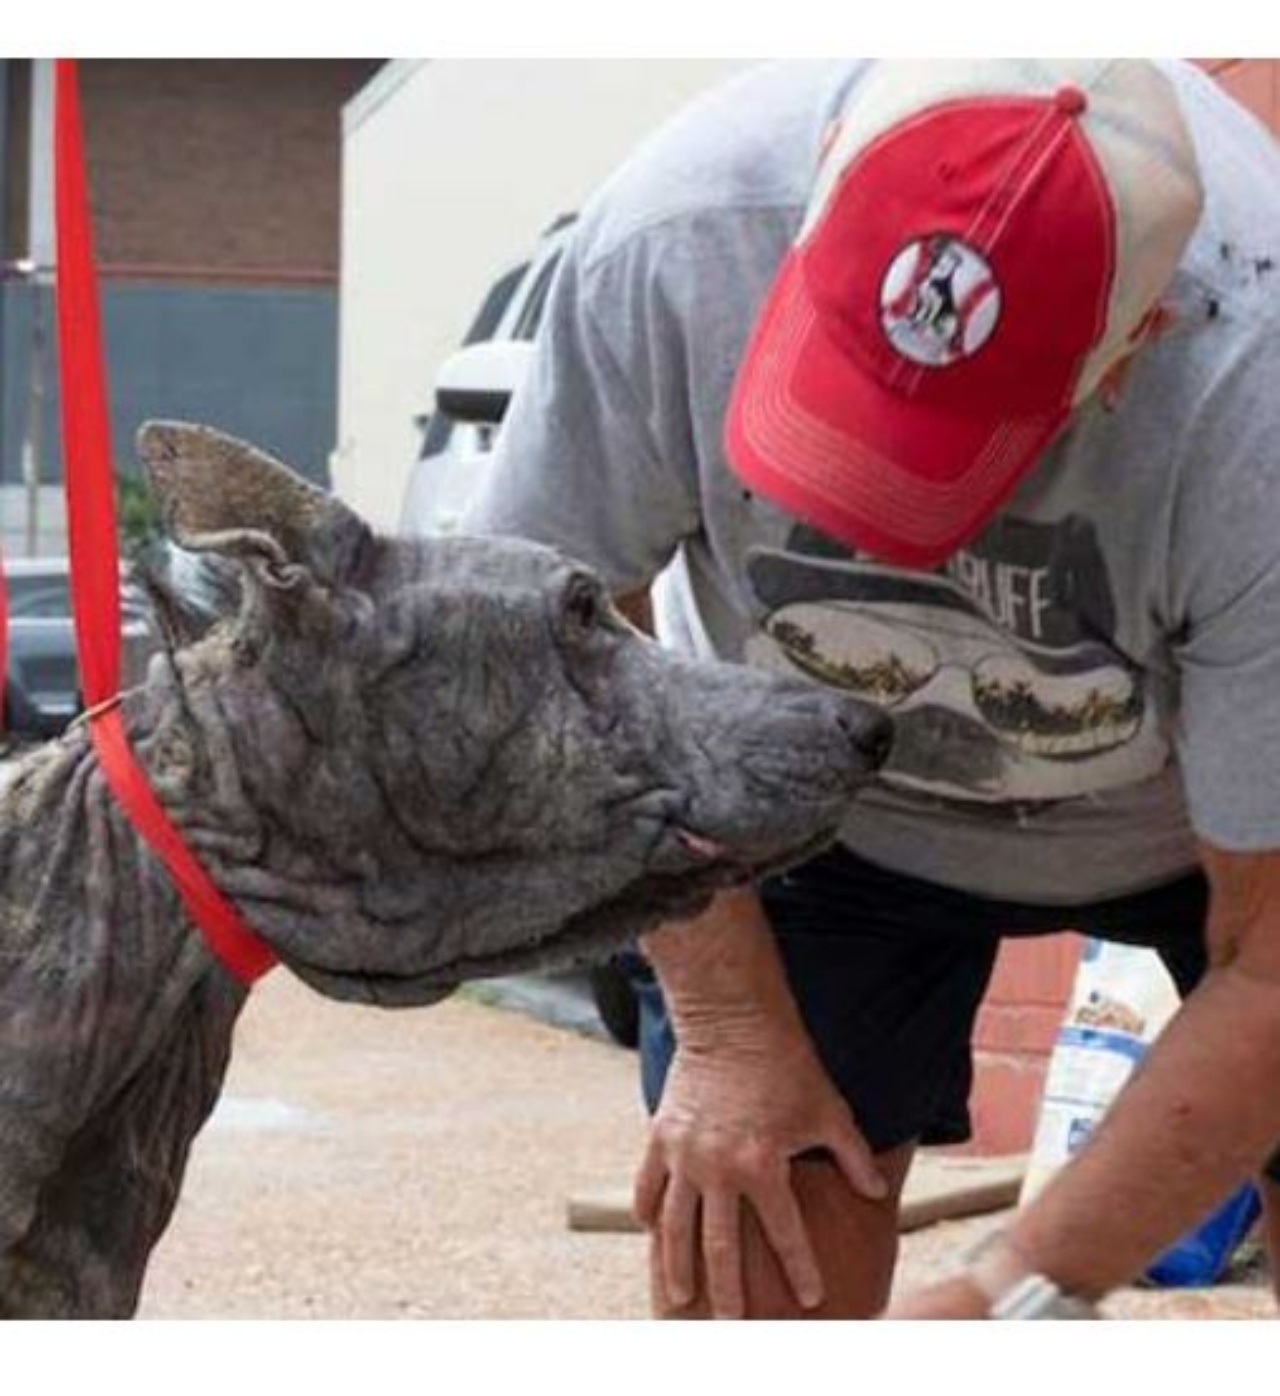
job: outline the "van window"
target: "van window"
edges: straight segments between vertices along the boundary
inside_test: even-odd
[[[480,309],[463,339],[464,345],[485,341],[492,338],[516,290],[528,272],[531,264],[526,261],[505,274],[490,288]]]
[[[534,339],[541,322],[552,283],[563,254],[558,250],[539,271],[514,327],[512,338],[528,341]]]

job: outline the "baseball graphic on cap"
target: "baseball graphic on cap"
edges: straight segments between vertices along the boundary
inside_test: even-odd
[[[972,356],[989,340],[1000,320],[1001,292],[988,261],[969,244],[951,235],[940,234],[910,242],[895,255],[885,275],[880,290],[881,322],[887,337],[899,354],[916,364],[927,367],[944,367]]]

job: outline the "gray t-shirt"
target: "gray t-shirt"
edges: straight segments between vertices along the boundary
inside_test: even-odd
[[[1270,134],[1191,65],[1169,64],[1201,164],[1207,197],[1204,215],[1169,294],[1174,325],[1132,363],[1115,402],[1089,402],[982,535],[935,573],[897,571],[848,552],[742,488],[724,458],[722,427],[733,376],[755,316],[804,213],[823,132],[866,67],[845,62],[761,66],[701,100],[647,142],[586,207],[550,303],[532,375],[510,411],[493,471],[463,526],[474,532],[510,532],[550,542],[599,568],[619,592],[638,589],[668,565],[659,600],[663,638],[693,651],[811,675],[882,704],[896,717],[896,751],[880,782],[853,809],[842,836],[855,851],[887,867],[978,893],[1045,904],[1072,904],[1152,887],[1194,866],[1196,837],[1232,850],[1280,848],[1280,153]]]

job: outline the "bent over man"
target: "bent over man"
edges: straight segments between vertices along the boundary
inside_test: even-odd
[[[585,209],[552,298],[533,373],[511,410],[497,463],[467,526],[548,541],[602,569],[621,598],[642,592],[665,567],[659,631],[671,644],[813,678],[877,702],[895,719],[895,748],[877,787],[850,812],[838,847],[754,890],[724,894],[697,924],[657,932],[643,945],[661,986],[645,991],[644,1074],[654,1121],[636,1204],[651,1228],[655,1307],[662,1313],[873,1315],[886,1305],[895,1257],[896,1199],[914,1147],[967,1138],[972,1026],[1001,938],[1073,928],[1157,948],[1185,996],[1184,1005],[1094,1139],[1001,1236],[946,1283],[899,1305],[906,1315],[1074,1314],[1132,1276],[1241,1180],[1263,1170],[1280,1133],[1280,402],[1280,159],[1269,135],[1191,65],[1134,60],[787,64],[757,68],[698,103],[647,143]]]

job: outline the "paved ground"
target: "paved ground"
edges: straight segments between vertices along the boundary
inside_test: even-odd
[[[645,1315],[644,1240],[634,1235],[573,1233],[565,1225],[566,1198],[581,1189],[615,1188],[632,1174],[643,1130],[631,1054],[600,1040],[472,999],[399,1014],[330,1004],[277,971],[256,992],[241,1022],[227,1094],[194,1149],[183,1201],[153,1260],[141,1308],[146,1318],[246,1317],[635,1318]],[[1122,1294],[1110,1306],[1120,1316],[1263,1317],[1272,1313],[1266,1289],[1257,1284],[1183,1294]],[[904,1238],[903,1284],[945,1271],[957,1251],[999,1220],[989,1217],[935,1226]]]

